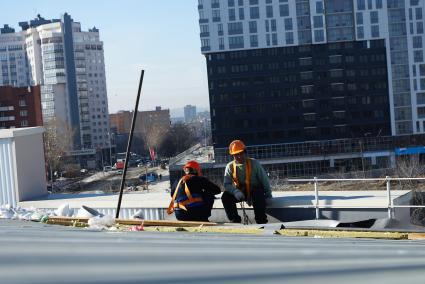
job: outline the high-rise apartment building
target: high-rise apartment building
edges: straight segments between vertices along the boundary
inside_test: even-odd
[[[74,132],[73,150],[110,148],[108,104],[106,86],[103,43],[100,39],[98,29],[94,28],[87,31],[82,31],[80,23],[74,21],[66,12],[61,19],[47,20],[39,16],[34,20],[19,23],[22,30],[17,32],[6,24],[0,31],[0,85],[23,86],[41,85],[41,99],[43,119],[45,123],[54,118],[59,119],[70,126]]]
[[[422,145],[425,129],[425,100],[424,17],[425,1],[419,0],[198,0],[201,49],[206,58],[209,86],[212,132],[216,160],[226,156],[228,143],[234,139],[242,139],[249,145],[256,145],[251,154],[259,158],[273,158],[292,157],[285,160],[296,168],[309,167],[305,161],[315,161],[323,168],[333,167],[347,160],[341,153],[352,153],[364,168],[365,161],[371,165],[386,165],[390,158],[394,162],[394,148],[399,146],[402,139],[407,145]],[[400,138],[405,135],[414,135],[413,141]],[[368,151],[369,157],[365,158],[364,151]],[[290,165],[283,170],[290,172]],[[299,157],[309,155],[308,159]]]
[[[196,119],[196,114],[197,114],[196,110],[196,106],[188,105],[187,104],[184,108],[184,118],[186,123],[189,123]]]

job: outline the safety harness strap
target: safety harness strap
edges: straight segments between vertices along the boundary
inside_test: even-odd
[[[251,183],[251,179],[252,167],[251,160],[250,158],[246,158],[245,163],[245,184],[247,197],[249,200],[249,198],[251,194],[250,189]],[[236,163],[234,160],[232,165],[233,167],[232,177],[233,175],[233,180],[235,187],[242,191],[241,186],[240,188],[240,183],[237,176]]]
[[[179,182],[172,197],[170,204],[167,210],[168,215],[173,213],[175,208],[179,208],[184,210],[187,211],[186,205],[197,202],[203,202],[203,199],[200,197],[193,197],[188,187],[186,181],[193,175],[187,175],[183,177],[182,177]],[[186,200],[179,202],[176,201],[177,194],[179,190],[182,183],[184,183],[184,190],[187,197],[187,200]]]

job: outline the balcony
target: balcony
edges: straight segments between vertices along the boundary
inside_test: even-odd
[[[200,32],[200,37],[209,37],[210,35],[210,33],[208,32],[202,32],[201,34]]]

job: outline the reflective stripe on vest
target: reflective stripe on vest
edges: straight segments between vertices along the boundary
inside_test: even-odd
[[[187,175],[183,177],[182,177],[179,182],[172,197],[170,204],[167,210],[168,215],[173,213],[175,208],[179,208],[184,210],[187,211],[187,210],[186,206],[190,205],[193,203],[199,202],[203,202],[203,199],[200,197],[193,197],[187,185],[186,181],[189,180],[192,175]],[[187,198],[188,199],[181,202],[177,202],[176,200],[177,194],[179,190],[182,183],[184,183],[184,188]]]
[[[251,180],[251,175],[252,169],[251,164],[251,160],[250,158],[246,158],[245,163],[245,183],[247,198],[249,198],[251,194],[250,190]],[[233,180],[235,187],[242,191],[241,187],[237,176],[236,163],[237,162],[233,161],[233,173],[232,171]]]

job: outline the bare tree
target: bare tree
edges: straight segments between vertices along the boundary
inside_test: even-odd
[[[169,129],[152,124],[146,126],[145,131],[143,134],[143,140],[145,141],[147,149],[152,148],[157,149],[159,148],[167,133]]]
[[[186,150],[197,143],[197,142],[193,133],[188,126],[182,123],[177,123],[172,126],[166,134],[160,145],[159,150],[162,155],[170,157],[174,156]]]
[[[74,132],[69,125],[58,118],[53,118],[44,124],[45,131],[44,135],[44,139],[45,157],[47,166],[50,173],[50,178],[53,183],[53,172],[60,169],[62,165],[61,158],[63,156],[72,149],[72,144]]]

